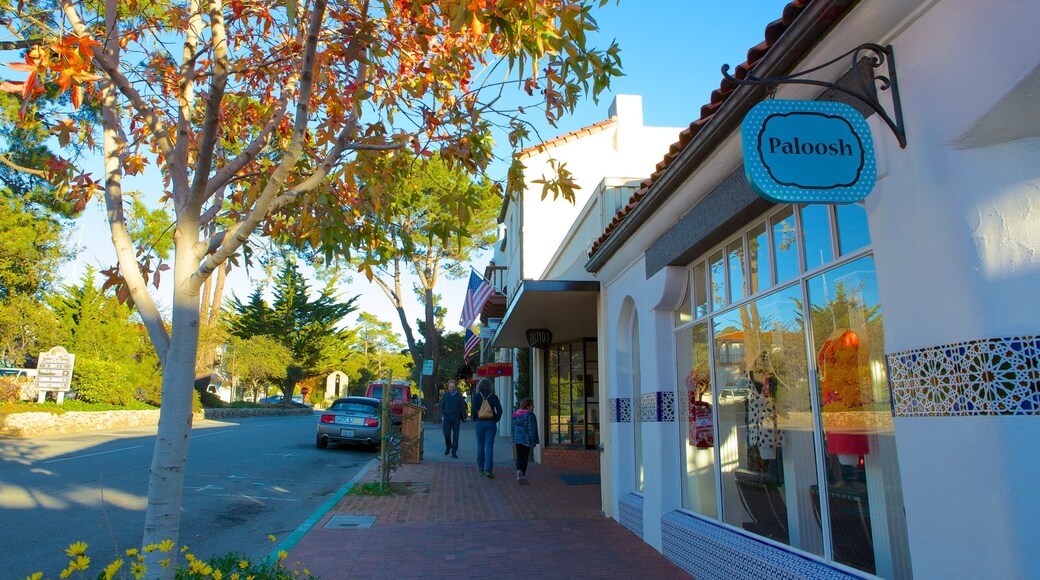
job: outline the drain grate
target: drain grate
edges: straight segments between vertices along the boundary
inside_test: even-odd
[[[325,524],[324,528],[333,529],[352,529],[371,528],[377,520],[377,516],[362,516],[340,515],[335,515]]]

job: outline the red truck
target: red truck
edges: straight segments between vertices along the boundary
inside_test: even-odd
[[[408,381],[398,381],[394,380],[390,387],[391,411],[392,414],[391,419],[393,423],[400,423],[402,420],[403,410],[402,403],[413,403],[413,389],[412,384]],[[386,385],[386,381],[373,381],[367,386],[366,396],[382,400],[384,389]]]

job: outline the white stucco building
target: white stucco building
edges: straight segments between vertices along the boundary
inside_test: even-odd
[[[535,459],[589,471],[600,470],[600,403],[598,383],[597,308],[599,284],[584,267],[590,246],[649,174],[678,136],[680,128],[644,127],[641,96],[619,94],[609,107],[608,119],[521,151],[526,189],[515,199],[506,199],[499,217],[500,235],[488,275],[506,297],[498,314],[504,317],[489,343],[497,349],[496,360],[511,360],[515,348],[531,351],[531,387],[536,410],[545,424],[544,444]],[[542,195],[542,186],[536,182],[560,166],[567,168],[577,186],[574,203]],[[528,329],[545,329],[552,333],[552,344],[543,349],[529,349]],[[512,377],[497,380],[498,392],[512,391]]]
[[[848,88],[855,83],[852,51],[867,43],[892,48],[879,68],[858,65],[883,112],[904,125],[906,148],[878,112],[837,90],[787,83],[774,86],[777,99],[840,101],[854,106],[870,125],[877,166],[877,181],[863,202],[846,204],[775,204],[756,195],[744,176],[740,125],[749,110],[768,96],[766,87],[725,80],[663,159],[626,166],[620,156],[648,149],[628,146],[622,118],[545,144],[558,154],[600,134],[619,155],[572,164],[591,180],[587,198],[571,209],[554,203],[540,213],[536,195],[504,208],[505,237],[494,259],[510,303],[492,344],[522,348],[527,328],[551,329],[551,345],[531,352],[535,396],[550,456],[554,446],[599,454],[604,512],[698,578],[824,577],[1023,578],[1036,576],[1040,561],[1032,539],[1040,535],[1037,447],[1040,432],[1040,142],[1040,2],[794,0],[770,26],[734,76],[783,77],[850,55],[808,77]],[[642,169],[654,172],[628,195]],[[895,86],[869,81],[872,74],[889,77]],[[528,168],[544,165],[529,150]],[[579,407],[584,418],[564,418]]]

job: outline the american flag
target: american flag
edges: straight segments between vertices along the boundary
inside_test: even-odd
[[[472,352],[479,346],[480,340],[479,334],[474,332],[472,328],[467,328],[466,330],[464,346],[464,363],[468,362],[468,359]]]
[[[487,300],[495,293],[495,288],[475,271],[471,269],[471,275],[469,281],[460,319],[460,326],[466,328],[470,327],[477,318]]]

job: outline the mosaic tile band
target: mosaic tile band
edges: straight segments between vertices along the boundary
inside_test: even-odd
[[[659,391],[640,394],[640,419],[644,422],[674,422],[676,419],[676,414],[675,393],[668,391]]]
[[[629,398],[610,398],[611,421],[615,423],[631,423],[633,419],[632,408],[632,400]]]
[[[632,493],[620,497],[618,501],[619,507],[618,511],[620,523],[638,537],[643,539],[643,497]]]
[[[805,579],[824,580],[853,579],[858,577],[843,572],[824,563],[758,540],[684,512],[674,511],[665,515],[661,520],[662,532],[663,554],[678,566],[699,580],[715,579],[736,580],[780,579],[785,580]]]
[[[903,417],[929,416],[1038,415],[1040,411],[1040,336],[976,340],[894,353],[886,356],[891,384],[894,414]]]

